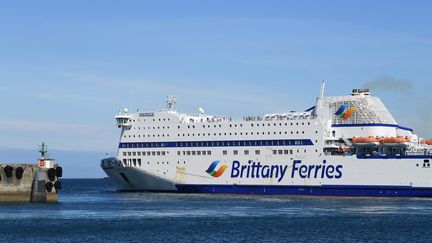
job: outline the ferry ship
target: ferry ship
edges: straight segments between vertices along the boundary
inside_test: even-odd
[[[353,89],[351,95],[324,97],[324,83],[314,106],[302,112],[273,113],[260,116],[250,116],[236,120],[229,117],[208,115],[201,107],[197,115],[186,115],[175,110],[175,97],[167,97],[167,108],[154,112],[144,112],[128,113],[127,108],[114,117],[121,131],[117,157],[101,159],[101,167],[118,187],[120,191],[138,191],[204,193],[277,194],[305,195],[402,197],[432,197],[432,140],[426,140],[419,137],[410,128],[399,125],[392,115],[378,97],[371,96],[369,89]]]

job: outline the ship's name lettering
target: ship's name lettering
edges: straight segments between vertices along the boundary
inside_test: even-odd
[[[139,116],[142,117],[153,117],[154,115],[154,113],[152,112],[149,112],[145,113],[139,113]]]
[[[321,164],[309,164],[311,165],[302,164],[302,160],[294,160],[292,165],[264,165],[259,162],[249,160],[246,165],[238,161],[233,161],[231,168],[231,178],[277,178],[279,183],[285,176],[289,176],[291,178],[319,178],[338,179],[342,177],[342,165],[337,165],[327,164],[327,160],[323,160]]]

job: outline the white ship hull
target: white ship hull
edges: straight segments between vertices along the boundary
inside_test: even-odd
[[[233,161],[239,161],[234,158],[221,161],[220,164],[228,165],[227,171],[217,178],[211,177],[205,172],[210,164],[218,158],[210,158],[207,163],[203,161],[190,162],[190,167],[172,165],[165,166],[166,174],[162,175],[156,171],[143,168],[118,166],[104,169],[108,176],[124,191],[159,191],[221,193],[270,194],[324,195],[353,196],[409,196],[428,197],[432,196],[432,170],[429,163],[423,161],[432,159],[431,157],[415,156],[407,158],[389,159],[376,158],[360,159],[356,157],[325,157],[327,166],[339,167],[341,173],[330,173],[334,177],[329,179],[326,175],[322,176],[322,170],[310,172],[302,169],[322,164],[323,158],[315,158],[320,163],[307,162],[306,157],[302,160],[294,160],[281,156],[277,158],[267,158],[268,163],[262,163],[263,159],[254,159],[255,162],[259,161],[262,166],[287,166],[283,176],[280,170],[267,178],[261,178],[269,174],[265,171],[259,173],[260,178],[256,178],[256,170],[253,179],[251,171],[248,176],[245,169],[242,179],[236,174],[236,170],[232,171]],[[247,164],[248,160],[244,160],[242,164]]]
[[[117,157],[102,160],[101,166],[109,177],[118,185],[119,190],[128,191],[162,191],[196,193],[290,194],[297,195],[374,196],[402,197],[406,196],[425,197],[432,197],[432,171],[430,164],[432,158],[430,145],[422,144],[412,130],[398,125],[379,99],[365,95],[357,95],[353,97],[319,97],[315,108],[309,112],[269,115],[262,118],[249,118],[239,121],[203,115],[193,116],[182,115],[170,109],[162,112],[126,114],[117,116],[117,122],[122,131]],[[356,143],[356,137],[365,137],[363,142]]]

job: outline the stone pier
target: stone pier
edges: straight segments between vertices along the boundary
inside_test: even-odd
[[[61,183],[58,178],[62,176],[62,168],[56,165],[51,168],[42,168],[37,164],[0,164],[0,203],[17,202],[57,202],[57,194],[61,187]]]

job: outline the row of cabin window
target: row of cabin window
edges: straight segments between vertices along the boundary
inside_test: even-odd
[[[177,155],[201,155],[200,151],[179,151],[178,150]],[[272,150],[272,151],[274,155],[279,154],[285,154],[285,155],[289,154],[293,154],[293,150],[292,149],[290,150]],[[249,155],[251,151],[247,150],[243,150],[243,154],[245,155]],[[233,155],[237,155],[239,154],[239,150],[233,150],[232,153]],[[255,155],[261,155],[260,150],[256,150],[254,151]],[[227,150],[223,150],[222,153],[224,155],[228,155],[228,151]],[[301,151],[297,150],[297,154],[298,153]],[[303,151],[306,153],[306,150]],[[204,150],[203,152],[205,152]],[[209,150],[208,152],[210,152]],[[203,155],[205,155],[204,153]]]
[[[156,134],[158,135],[154,134],[153,135],[152,137],[169,137],[169,134]],[[141,134],[137,135],[128,135],[129,138],[134,137],[134,138],[136,137],[141,138]],[[142,137],[145,138],[146,136],[145,134],[142,134]],[[147,135],[147,137],[151,137],[150,133],[149,135]],[[124,139],[125,138],[128,136],[124,135]]]
[[[279,154],[279,155],[283,154],[287,155],[289,154],[293,154],[293,150],[272,150],[273,155]],[[299,150],[297,150],[297,153],[299,153]],[[306,153],[306,150],[305,151]]]
[[[250,155],[249,150],[243,150],[243,154],[245,155],[249,155],[249,153]],[[237,155],[240,153],[238,152],[240,151],[236,150],[231,151],[233,152],[233,155]],[[228,151],[227,150],[223,150],[222,153],[223,155],[227,155],[228,153]],[[260,155],[260,150],[255,150],[255,155]]]
[[[137,151],[125,152],[124,150],[123,155],[124,156],[157,156],[164,156],[170,153],[167,151],[141,151]]]
[[[299,122],[293,123],[291,121],[290,126],[293,126],[295,124],[297,126],[302,125],[302,126],[306,124],[303,122],[300,124]],[[258,122],[256,125],[258,128],[260,125]],[[271,126],[270,123],[267,123],[267,126]],[[279,126],[282,126],[283,123],[279,123]],[[288,126],[288,123],[284,123],[285,126]],[[252,122],[251,127],[254,127],[254,125]],[[277,126],[277,123],[275,123],[272,125]],[[307,125],[310,125],[310,122],[307,122]],[[265,124],[261,124],[262,125],[260,126],[265,126]]]
[[[141,159],[123,159],[123,165],[127,167],[135,166],[139,165],[137,166],[141,166]]]
[[[141,160],[142,159],[137,159],[133,158],[135,159],[123,159],[123,162],[124,166],[130,167],[133,166],[140,166],[142,165]],[[169,162],[157,162],[157,164],[165,164],[169,165]],[[147,164],[150,164],[150,162],[147,162]],[[177,163],[180,164],[180,162]]]
[[[250,135],[264,135],[266,134],[265,132],[259,133],[261,132],[250,132]],[[231,135],[237,136],[237,133],[223,133],[223,136],[233,136]],[[183,137],[193,135],[191,136],[195,136],[194,132],[193,134],[178,134],[178,136],[180,136],[182,135]],[[274,135],[278,135],[277,134],[281,135],[283,134],[282,131],[278,131],[280,132],[273,132]],[[222,136],[222,133],[216,133],[212,134],[215,136],[220,135],[218,136]],[[300,131],[296,131],[295,135],[296,134],[300,134]],[[305,134],[305,131],[301,131],[301,134]],[[248,135],[249,135],[248,131],[243,134]],[[267,132],[268,135],[271,135],[271,132]],[[288,134],[287,130],[286,132],[285,130],[284,134]],[[289,133],[294,134],[294,130]],[[242,131],[241,133],[240,131],[239,135],[243,135]],[[202,136],[206,136],[205,132],[204,134],[203,132]],[[200,136],[200,133],[197,133],[197,136]],[[211,136],[211,133],[208,133],[208,136]],[[318,131],[315,132],[318,133]]]
[[[134,167],[143,165],[142,164],[142,163],[141,159],[137,158],[139,159],[123,159],[123,165],[126,167],[130,167],[134,166]],[[163,164],[169,165],[169,162],[158,162],[160,161],[156,162],[159,166],[159,164],[165,165]],[[177,164],[179,165],[182,163],[179,161],[177,161]],[[186,161],[183,161],[183,164],[186,164]],[[148,166],[150,163],[151,162],[147,162]],[[145,162],[143,163],[144,165],[145,163]]]
[[[190,128],[194,129],[195,127],[195,125],[188,125],[187,128],[190,129]],[[221,128],[222,126],[222,124],[218,124],[220,125],[213,125],[214,128],[218,127]],[[204,125],[201,127],[205,128],[209,128],[212,126],[210,125]],[[298,126],[300,123],[296,122],[298,123],[290,123],[291,126],[295,125],[294,124]],[[260,125],[258,122],[256,125],[258,128]],[[279,126],[283,126],[283,123],[279,123]],[[233,127],[233,124],[229,124],[229,127]],[[239,127],[243,127],[243,124],[239,124]],[[269,123],[267,123],[267,126],[271,126],[271,124]],[[288,123],[284,123],[285,126],[288,126]],[[301,125],[305,125],[304,121],[303,123],[302,121]],[[252,122],[251,127],[254,127],[254,125]],[[277,126],[277,123],[272,124],[275,126]],[[310,125],[310,122],[307,122],[307,125]],[[237,127],[237,124],[234,124],[234,127]],[[180,127],[182,126],[178,126],[178,129],[182,128]],[[260,126],[265,126],[265,124],[261,124],[262,125]]]
[[[154,122],[158,120],[159,121],[170,121],[170,118],[164,118],[160,119],[162,118],[157,119],[157,120],[153,118],[154,119],[149,119],[149,121],[153,121]],[[138,119],[137,120],[139,122],[142,120]],[[143,119],[144,123],[146,120],[147,119]],[[134,123],[136,120],[132,120]]]
[[[265,132],[259,133],[261,132],[250,132],[250,135],[265,135]],[[192,134],[178,134],[178,138],[179,137],[182,135],[183,137],[190,136],[195,136],[195,134],[195,133]],[[237,136],[238,133],[224,133],[223,132],[224,136],[230,135],[229,136],[235,135],[233,136]],[[273,132],[274,135],[278,135],[277,134],[281,135],[283,134],[282,131],[278,131],[280,132]],[[214,136],[218,136],[216,135],[222,136],[222,133],[214,133]],[[157,136],[154,134],[153,133],[152,137],[161,137],[160,134],[157,134]],[[129,138],[134,137],[136,137],[136,135],[128,135]],[[296,134],[300,134],[300,131],[296,131],[295,135]],[[290,131],[290,134],[294,134],[294,131]],[[301,134],[305,134],[305,131],[301,131]],[[248,131],[243,134],[248,135],[249,135]],[[202,136],[206,136],[206,133],[202,133]],[[211,133],[207,133],[207,136],[211,136]],[[199,133],[196,134],[197,136],[201,136],[201,134]],[[288,134],[288,131],[285,131],[284,134]],[[268,135],[271,135],[271,132],[267,132]],[[243,135],[242,131],[241,133],[240,131],[239,135]],[[146,137],[145,133],[144,135],[143,133],[142,137]],[[141,138],[141,135],[137,135],[137,137]],[[162,137],[165,137],[165,134],[162,134]],[[151,135],[147,135],[147,137],[151,137]],[[315,131],[316,135],[318,132],[319,131]],[[169,137],[169,134],[167,134],[166,137]],[[124,135],[124,138],[126,138],[126,135]]]
[[[141,127],[133,127],[133,129],[137,130],[141,130]],[[162,126],[162,129],[169,129],[169,126],[165,127],[166,126]],[[154,130],[159,129],[161,129],[161,127],[157,126],[159,127],[153,127]],[[149,130],[153,129],[151,127],[147,127],[148,131]],[[142,126],[142,130],[144,130],[147,128],[143,127]]]
[[[273,155],[280,155],[285,154],[285,155],[289,154],[293,154],[293,150],[292,149],[290,150],[272,150]],[[300,153],[300,151],[298,148],[296,152],[299,153]],[[307,151],[308,150],[304,149],[304,153],[307,153]],[[315,150],[315,152],[318,152],[318,150]]]
[[[161,129],[161,127],[157,126],[159,127],[147,127],[148,130],[152,129],[156,130],[157,129]],[[193,128],[194,130],[195,126],[195,125],[188,125],[187,127],[188,129]],[[210,125],[203,125],[203,128],[209,128],[212,126]],[[220,123],[217,127],[217,125],[213,125],[214,128],[218,127],[221,128],[222,126]],[[141,127],[133,127],[133,129],[137,129],[141,131]],[[162,129],[169,129],[169,126],[165,127],[166,126],[162,126]],[[259,123],[255,125],[259,128],[260,124]],[[239,124],[239,127],[243,127],[243,124]],[[284,124],[280,123],[279,122],[279,126],[281,126]],[[233,127],[233,124],[230,124],[229,127]],[[304,121],[303,123],[302,121],[301,125],[305,125]],[[268,122],[267,126],[271,126],[270,122],[269,124]],[[277,126],[277,122],[272,125]],[[287,125],[288,127],[288,123],[284,123],[286,127]],[[291,127],[292,125],[293,127],[294,123],[290,123]],[[262,124],[260,125],[264,127],[265,125],[266,124]],[[297,125],[299,125],[299,123],[298,122],[294,124]],[[234,127],[237,127],[237,124],[234,124]],[[254,127],[254,124],[251,124],[251,127]],[[178,129],[182,128],[180,127],[182,126],[178,126]],[[310,122],[308,122],[307,125],[310,125]],[[143,127],[142,128],[144,130],[147,128]],[[134,119],[133,121],[135,121]]]
[[[211,155],[212,152],[209,150],[207,151],[177,151],[177,154],[178,156],[185,155],[183,156],[188,155],[199,155],[197,156],[204,155]]]
[[[142,156],[140,155],[145,156],[147,152],[147,156],[155,155],[159,156],[161,155],[163,156],[170,152],[160,151],[153,151],[149,152],[149,151],[145,152],[145,151],[141,152],[139,151],[137,152],[123,152],[124,157],[125,156]],[[183,155],[184,156],[188,156],[192,155],[193,156],[198,155],[196,156],[205,155],[211,155],[211,151],[177,151],[177,155],[179,156]],[[287,155],[289,154],[293,154],[293,150],[291,149],[289,150],[272,150],[273,155],[277,155],[277,154],[281,155],[283,154]],[[249,155],[250,154],[249,150],[243,150],[243,154],[245,155]],[[239,154],[239,150],[234,150],[232,151],[233,155],[237,155]],[[228,154],[228,150],[223,150],[221,154],[226,155]],[[261,155],[260,150],[255,150],[255,155]],[[297,149],[297,153],[301,152]],[[308,150],[304,150],[305,154]],[[140,158],[139,161],[141,160]]]
[[[235,146],[286,146],[303,145],[307,144],[307,140],[256,140],[252,141],[211,141],[189,142],[177,142],[171,145],[177,147],[204,147]],[[169,145],[169,142],[146,142],[144,143],[122,143],[119,145],[123,148],[137,148],[152,147],[150,148],[159,147],[165,147]],[[317,142],[317,140],[314,141]]]

